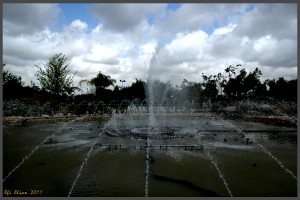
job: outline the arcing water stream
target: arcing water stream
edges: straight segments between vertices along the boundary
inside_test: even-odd
[[[224,185],[226,188],[230,196],[230,197],[234,197],[233,196],[230,189],[229,189],[227,181],[225,179],[223,174],[219,168],[216,162],[209,152],[210,151],[206,150],[206,154],[207,156],[213,164],[218,172],[219,176],[222,180],[224,184]]]
[[[81,165],[78,172],[77,171],[77,175],[75,179],[69,192],[68,197],[70,197],[77,182],[80,176],[84,166],[86,165],[93,150],[96,143],[94,143],[90,148],[84,159],[84,160]]]
[[[252,142],[256,144],[261,150],[272,158],[280,167],[284,169],[285,172],[289,174],[296,180],[297,180],[297,177],[288,169],[283,165],[281,161],[277,158],[269,151],[261,144],[259,143],[254,139],[252,139]],[[238,131],[236,132],[243,133],[243,131],[239,128],[238,128],[234,125],[231,123],[230,124]]]
[[[285,172],[289,174],[296,180],[297,180],[297,177],[288,169],[284,166],[280,160],[273,155],[272,154],[271,152],[267,150],[264,146],[256,142],[255,142],[257,146],[258,146],[267,154],[274,160],[275,160],[280,167],[284,169]]]
[[[68,125],[77,120],[80,118],[76,119],[75,119],[71,121],[64,123],[62,127],[57,130],[57,131],[52,134],[48,136],[33,149],[29,154],[25,156],[17,166],[9,172],[7,176],[3,179],[3,182],[14,172],[27,160],[37,151],[40,147],[41,146],[51,138],[52,138],[57,134],[58,134]],[[82,119],[80,119],[80,120],[84,120]]]

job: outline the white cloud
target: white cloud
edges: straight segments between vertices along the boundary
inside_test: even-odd
[[[259,40],[254,41],[254,47],[253,47],[256,52],[261,53],[262,53],[271,49],[275,49],[274,48],[276,45],[276,41],[273,39],[272,39],[270,35],[268,35],[263,37],[258,39]]]
[[[77,19],[71,23],[70,26],[70,27],[84,31],[87,30],[88,26],[89,25],[85,22],[80,21],[82,20]]]
[[[104,25],[100,24],[98,25],[92,30],[92,34],[98,34],[100,31],[101,28],[102,30],[103,26]]]
[[[150,42],[143,45],[141,45],[142,53],[145,54],[151,54],[155,53],[155,50],[157,46],[157,42],[155,41],[151,42]]]
[[[190,62],[198,61],[202,57],[204,52],[207,45],[207,41],[208,37],[206,33],[200,30],[188,33],[178,33],[176,36],[170,43],[165,45],[158,53],[155,64],[159,66],[156,67],[163,67]]]
[[[237,25],[235,24],[229,24],[228,26],[224,27],[216,28],[213,33],[214,36],[219,35],[223,35],[231,33]]]
[[[97,62],[101,63],[105,60],[114,59],[118,54],[119,53],[117,49],[109,48],[111,47],[103,45],[97,44],[96,44],[92,47],[91,52],[92,53],[88,53],[85,57],[85,60],[90,62],[94,62],[97,63]]]

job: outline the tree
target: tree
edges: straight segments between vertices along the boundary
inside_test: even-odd
[[[20,80],[22,80],[21,76],[17,76],[11,73],[7,70],[4,70],[3,73],[3,85],[8,85],[8,84],[16,86],[21,87],[23,86],[23,82]]]
[[[206,97],[206,98],[211,99],[215,99],[217,97],[218,93],[217,85],[218,81],[217,77],[216,75],[212,76],[213,75],[207,76],[202,73],[203,83],[201,84],[205,87],[204,89],[204,93]]]
[[[114,86],[114,83],[116,83],[116,80],[111,78],[110,76],[102,74],[100,71],[97,76],[94,78],[90,80],[90,83],[95,86],[96,86],[97,89],[100,88],[104,89],[110,86]]]
[[[288,93],[288,98],[291,100],[297,101],[297,79],[293,79],[293,80],[288,81],[288,88],[287,95]]]
[[[101,70],[96,77],[91,79],[92,80],[87,80],[85,79],[80,81],[79,83],[80,85],[85,82],[90,85],[94,85],[96,88],[95,92],[97,97],[100,97],[101,94],[101,100],[106,102],[109,101],[112,95],[112,91],[110,90],[105,89],[110,86],[114,86],[114,83],[116,83],[116,80],[111,78],[110,76],[102,74]]]
[[[275,79],[269,80],[271,79],[268,79],[264,81],[265,85],[267,85],[269,87],[268,92],[268,96],[273,97],[275,97],[276,93],[276,83]]]
[[[73,81],[73,77],[74,77],[76,73],[72,74],[74,75],[69,75],[70,70],[66,70],[69,65],[70,64],[65,64],[66,60],[65,55],[60,54],[56,54],[49,58],[48,62],[44,65],[44,70],[43,68],[36,65],[34,66],[38,67],[38,72],[35,74],[40,83],[41,87],[48,92],[49,92],[57,96],[67,94],[65,93],[70,94],[74,92],[76,90],[81,90],[77,87],[73,87],[72,85]]]
[[[236,85],[237,80],[236,79],[236,71],[241,65],[242,64],[238,64],[236,65],[231,65],[226,68],[225,69],[223,73],[219,73],[216,75],[211,75],[209,76],[205,75],[202,73],[203,82],[202,85],[206,88],[204,89],[205,95],[206,97],[212,99],[216,98],[218,94],[221,95],[223,95],[225,93],[231,92],[233,91],[228,91],[228,86],[226,89],[226,85],[228,84],[232,85]]]
[[[268,92],[268,96],[280,100],[288,100],[297,101],[297,79],[289,80],[289,81],[284,79],[284,77],[279,77],[278,81],[274,79],[272,80],[267,79],[265,82],[265,85],[268,85],[269,89]]]
[[[7,70],[3,70],[3,83],[2,81],[3,87],[3,95],[4,99],[12,99],[19,98],[22,92],[23,84],[21,76],[17,76],[11,73]],[[4,68],[4,65],[3,66]]]
[[[248,77],[247,75],[247,71],[246,73],[245,69],[240,70],[240,74],[238,75],[234,78],[230,78],[224,88],[224,92],[230,97],[236,96],[237,97],[241,97],[244,92],[245,96],[249,88],[251,88],[254,86],[250,84],[254,81],[256,81],[256,78],[260,76],[257,75],[257,73],[261,73],[256,67],[256,70],[252,73],[250,73],[250,77]],[[248,85],[245,84],[245,80],[246,82]],[[259,80],[258,81],[260,84]],[[248,78],[247,80],[247,76]]]
[[[239,66],[240,68],[241,64],[239,64],[235,66],[231,65],[225,69],[225,72],[229,74],[228,75],[229,79],[231,79],[233,75],[236,75],[235,71],[238,69]]]
[[[183,81],[180,87],[181,87],[181,100],[186,100],[189,102],[193,102],[199,104],[197,105],[202,105],[203,103],[204,96],[204,92],[202,88],[202,84],[200,83],[187,81],[186,79],[183,79]]]
[[[143,101],[146,97],[145,92],[146,84],[145,82],[141,80],[136,78],[135,82],[132,82],[131,86],[123,87],[115,86],[113,92],[113,100],[115,100],[122,101],[126,99],[131,101],[137,99],[138,99],[141,101]]]
[[[245,77],[244,84],[244,92],[249,92],[247,91],[252,90],[254,91],[259,87],[261,83],[259,78],[261,77],[259,76],[263,74],[261,72],[257,67],[254,71],[249,73],[247,77]]]
[[[131,97],[133,98],[137,98],[141,100],[141,101],[145,99],[146,98],[145,94],[145,90],[146,84],[145,82],[141,80],[136,78],[136,81],[132,83],[131,88],[130,86],[131,93]]]

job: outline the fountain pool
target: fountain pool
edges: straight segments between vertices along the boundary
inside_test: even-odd
[[[166,113],[155,115],[155,126],[149,125],[149,114],[135,113],[120,114],[114,113],[108,122],[87,121],[83,118],[77,118],[68,121],[55,123],[38,123],[23,127],[5,126],[3,138],[3,196],[54,196],[65,197],[69,196],[106,197],[121,197],[136,196],[141,197],[176,196],[224,196],[242,197],[297,196],[297,129],[288,127],[269,125],[257,122],[246,122],[224,119],[215,115],[204,115],[204,113]],[[38,191],[34,194],[29,194],[33,191]]]

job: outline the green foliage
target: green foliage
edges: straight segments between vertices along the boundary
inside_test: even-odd
[[[60,95],[69,94],[73,93],[76,90],[81,90],[77,87],[73,87],[72,85],[73,81],[73,77],[74,77],[76,73],[72,75],[69,75],[70,70],[66,70],[69,65],[70,64],[65,64],[66,60],[65,55],[60,54],[56,54],[49,58],[48,62],[44,65],[44,68],[35,65],[39,69],[37,73],[35,74],[40,83],[42,89],[46,90],[46,91],[58,96]]]

